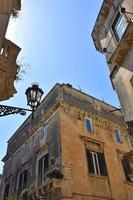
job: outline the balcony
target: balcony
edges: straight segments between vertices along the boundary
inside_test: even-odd
[[[123,27],[121,27],[122,32],[123,31],[122,36],[118,42],[116,38],[115,37],[115,33],[112,31],[110,36],[107,36],[107,41],[108,41],[104,49],[103,50],[106,54],[109,65],[110,64],[121,66],[123,59],[129,51],[130,48],[133,43],[133,16],[132,16],[128,14],[124,14],[125,18],[127,19],[126,22],[127,23],[126,27],[127,28]],[[124,28],[125,28],[124,32],[123,30]]]
[[[57,199],[61,199],[61,181],[56,179],[53,179],[48,182],[44,183],[44,184],[37,188],[32,190],[29,194],[29,198],[27,199],[32,200],[35,199],[33,200],[48,199],[55,199],[56,196]]]
[[[120,66],[123,60],[123,59],[128,52],[133,42],[133,22],[129,22],[131,23],[128,23],[128,25],[122,38],[119,42],[116,48],[113,53],[108,62],[110,63],[108,64],[112,64]]]
[[[13,96],[14,93],[16,93],[16,90],[14,86],[14,81],[15,81],[18,69],[18,65],[16,64],[16,60],[19,53],[21,49],[13,43],[10,41],[4,38],[3,47],[0,53],[0,100],[4,100],[8,99]]]

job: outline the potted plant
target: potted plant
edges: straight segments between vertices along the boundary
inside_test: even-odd
[[[28,195],[30,190],[27,188],[26,188],[22,190],[20,194],[20,200],[28,200]]]
[[[8,200],[17,200],[11,195],[10,195],[5,199]]]

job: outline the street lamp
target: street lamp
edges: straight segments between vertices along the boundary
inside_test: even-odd
[[[32,86],[27,89],[25,93],[27,97],[27,105],[28,105],[33,109],[30,109],[32,110],[23,108],[8,106],[4,105],[0,105],[0,117],[5,116],[12,114],[17,114],[26,115],[26,111],[32,111],[32,117],[33,119],[33,114],[35,109],[37,108],[41,101],[41,98],[43,94],[43,90],[38,87],[40,86],[36,83],[33,83]]]

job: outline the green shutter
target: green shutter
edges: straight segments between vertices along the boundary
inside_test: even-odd
[[[103,153],[97,153],[98,155],[99,166],[100,170],[100,174],[104,176],[107,176],[107,171],[106,164],[105,160],[104,155]]]
[[[87,157],[88,167],[89,173],[95,173],[94,169],[93,158],[92,160],[92,155],[88,149],[86,151]]]

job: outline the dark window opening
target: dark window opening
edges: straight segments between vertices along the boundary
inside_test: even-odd
[[[88,169],[90,174],[91,173],[98,175],[107,176],[107,170],[105,161],[104,154],[102,153],[92,151],[87,149],[86,151],[87,155]]]
[[[44,174],[48,171],[49,167],[49,157],[48,153],[42,157],[39,161],[39,172],[38,173],[41,180],[40,179],[41,182],[41,184],[44,179]]]
[[[129,163],[126,159],[122,158],[121,160],[124,172],[125,176],[127,181],[132,182],[133,182],[130,178],[129,176],[130,168]]]
[[[22,172],[19,177],[19,190],[23,189],[24,188],[27,186],[28,176],[28,170],[26,170]]]

